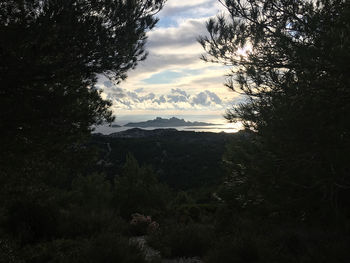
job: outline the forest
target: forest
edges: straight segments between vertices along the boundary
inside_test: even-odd
[[[350,64],[350,2],[345,0],[218,0],[227,12],[210,19],[206,24],[207,35],[196,36],[203,49],[202,60],[210,64],[220,64],[230,68],[225,87],[246,98],[225,111],[227,122],[242,122],[243,130],[233,134],[168,130],[144,131],[145,137],[92,134],[94,125],[113,122],[112,102],[102,96],[102,91],[95,87],[99,73],[118,84],[124,81],[128,72],[147,58],[147,34],[158,22],[157,14],[167,4],[165,0],[5,0],[0,2],[0,243],[0,262],[8,263],[187,262],[229,263],[282,262],[349,262],[350,226]],[[253,47],[244,57],[239,51],[248,44]]]

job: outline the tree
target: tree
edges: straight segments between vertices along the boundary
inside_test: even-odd
[[[347,165],[350,155],[349,120],[350,108],[349,77],[350,41],[350,2],[341,0],[320,0],[316,1],[286,0],[273,1],[269,0],[228,0],[220,1],[226,8],[229,14],[220,16],[207,22],[208,37],[201,37],[199,41],[207,52],[203,59],[210,62],[222,63],[231,67],[226,86],[244,97],[245,101],[227,112],[226,117],[229,121],[241,121],[245,128],[255,132],[254,143],[266,154],[265,162],[253,159],[248,166],[244,166],[246,178],[253,171],[250,179],[256,182],[253,184],[266,197],[274,194],[274,201],[282,206],[296,204],[300,213],[316,211],[325,211],[327,207],[336,211],[345,206],[349,195],[350,181]],[[240,162],[239,157],[233,161]]]
[[[109,109],[111,102],[102,98],[101,92],[94,87],[99,74],[103,74],[117,83],[126,78],[126,72],[137,65],[139,61],[146,58],[147,52],[145,52],[146,32],[154,27],[157,21],[154,16],[162,7],[165,0],[110,0],[104,1],[86,0],[22,0],[18,1],[8,0],[0,2],[0,38],[1,128],[2,164],[9,163],[8,157],[13,156],[11,160],[15,163],[19,156],[14,153],[42,156],[54,151],[61,152],[91,133],[91,125],[113,120],[112,113]]]
[[[90,167],[96,163],[86,141],[92,130],[91,125],[113,120],[110,101],[103,99],[100,92],[95,86],[100,73],[117,83],[126,78],[127,71],[137,66],[138,62],[146,58],[145,44],[147,39],[146,32],[154,27],[158,20],[154,16],[163,6],[165,0],[6,0],[0,2],[0,145],[1,149],[0,154],[0,233],[17,249],[8,249],[14,251],[20,251],[24,247],[47,242],[49,248],[50,242],[59,236],[58,216],[69,213],[71,207],[80,206],[71,199],[64,200],[65,195],[73,190],[85,198],[83,188],[97,182],[104,188],[103,180],[92,177],[81,177],[78,181],[73,179],[79,175],[86,176]],[[81,206],[81,212],[76,218],[91,218],[87,212]],[[90,200],[89,205],[92,212],[97,201]],[[68,230],[74,232],[72,225],[68,224]]]
[[[126,161],[121,176],[118,176],[115,181],[115,201],[116,206],[119,210],[122,217],[129,219],[132,213],[141,213],[149,215],[151,213],[159,213],[165,209],[169,198],[169,189],[164,185],[158,182],[158,180],[151,166],[140,166],[138,162],[132,154],[127,154]]]

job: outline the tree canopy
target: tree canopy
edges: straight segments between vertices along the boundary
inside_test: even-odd
[[[207,53],[202,59],[231,66],[226,86],[244,97],[245,101],[227,112],[226,118],[230,121],[241,121],[245,127],[257,135],[256,139],[265,159],[253,160],[248,165],[246,161],[235,159],[241,170],[250,168],[250,172],[254,171],[253,180],[262,180],[260,187],[269,193],[278,191],[277,199],[285,204],[297,201],[307,207],[316,206],[315,210],[326,207],[325,203],[336,209],[340,206],[339,202],[347,203],[344,195],[349,193],[350,183],[347,166],[350,146],[349,141],[350,122],[348,117],[350,113],[349,73],[350,45],[350,6],[348,1],[338,0],[320,0],[316,1],[286,0],[275,1],[269,0],[226,0],[221,2],[229,12],[207,22],[208,37],[198,39]]]
[[[111,102],[101,97],[101,92],[94,86],[100,73],[117,82],[125,79],[128,70],[135,67],[139,61],[146,58],[145,44],[147,39],[146,32],[154,27],[157,21],[154,16],[163,6],[164,0],[109,0],[105,1],[59,0],[9,0],[0,2],[0,63],[1,101],[0,105],[2,154],[5,158],[15,153],[33,152],[37,149],[36,155],[46,155],[45,151],[61,151],[90,133],[92,125],[114,120],[110,108]]]
[[[101,174],[91,174],[96,164],[94,151],[86,142],[92,130],[92,125],[113,121],[110,101],[104,99],[101,91],[94,87],[101,73],[116,83],[125,79],[128,70],[136,67],[138,62],[146,58],[145,44],[147,39],[146,33],[156,25],[158,19],[153,16],[163,7],[163,0],[6,0],[0,2],[0,149],[0,234],[0,262],[50,262],[54,261],[85,262],[115,261],[120,262],[143,262],[143,257],[136,247],[129,246],[128,241],[118,236],[122,231],[118,230],[118,216],[114,210],[112,184]]]

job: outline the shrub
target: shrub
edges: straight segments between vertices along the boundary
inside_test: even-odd
[[[161,229],[151,235],[148,241],[151,246],[159,250],[164,257],[177,257],[196,256],[200,256],[204,255],[211,246],[214,239],[214,232],[213,227],[199,224],[191,224],[187,225],[175,224],[176,225],[171,225]]]
[[[151,233],[158,230],[159,228],[159,224],[154,221],[153,222],[151,217],[150,216],[146,216],[138,213],[134,213],[130,222],[130,231],[132,235],[144,235],[148,233]]]
[[[117,262],[130,263],[141,263],[146,262],[143,254],[140,248],[135,244],[130,244],[129,239],[113,233],[102,233],[97,236],[92,238],[76,239],[58,239],[41,243],[23,248],[21,252],[21,257],[26,260],[18,262],[35,263],[45,263],[49,262],[70,263],[113,263]]]
[[[213,249],[209,251],[206,257],[206,262],[211,263],[223,262],[224,263],[251,263],[260,262],[260,258],[258,248],[254,240],[250,238],[244,237],[227,237],[222,239],[217,243]]]
[[[134,244],[130,244],[128,239],[120,236],[112,235],[114,234],[105,233],[91,240],[86,248],[85,259],[87,260],[82,262],[91,263],[101,263],[99,262],[110,263],[120,262],[127,263],[142,263],[146,261],[142,252],[138,246]]]

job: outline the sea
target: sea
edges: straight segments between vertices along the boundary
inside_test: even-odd
[[[218,133],[222,132],[229,133],[234,133],[239,131],[243,126],[239,123],[228,123],[223,117],[219,118],[217,117],[211,118],[207,116],[197,116],[199,115],[191,116],[188,115],[184,116],[174,116],[175,117],[184,119],[191,122],[198,121],[210,123],[216,125],[204,126],[197,126],[165,127],[137,127],[145,130],[164,129],[175,129],[179,131],[209,132]],[[119,132],[134,128],[135,127],[124,127],[125,124],[131,122],[139,122],[154,119],[159,116],[139,116],[138,118],[127,116],[117,117],[115,124],[122,126],[120,127],[112,127],[108,124],[105,124],[94,127],[93,133],[100,133],[106,135],[113,133]],[[169,118],[174,117],[172,116],[164,115],[159,117],[165,118]]]

